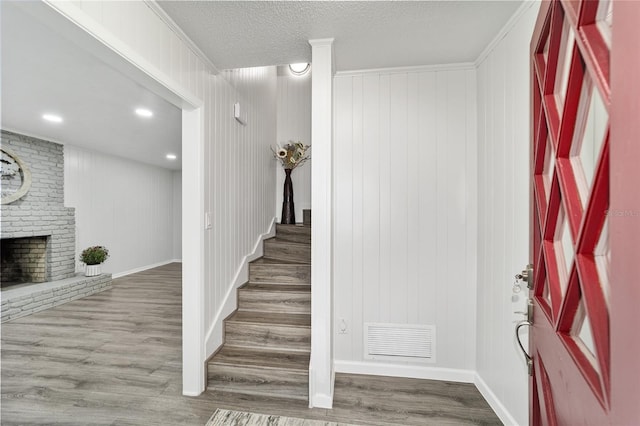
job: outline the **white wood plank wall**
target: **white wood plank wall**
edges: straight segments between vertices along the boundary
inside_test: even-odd
[[[65,205],[76,209],[76,252],[78,256],[84,248],[94,245],[105,245],[110,251],[110,256],[103,269],[116,275],[174,260],[173,230],[175,222],[173,205],[174,201],[173,170],[153,166],[75,147],[71,145],[64,145]]]
[[[172,224],[173,239],[172,243],[173,247],[173,260],[182,260],[182,179],[182,175],[181,171],[174,171],[172,176],[173,180],[173,226]]]
[[[528,424],[527,370],[523,357],[517,348],[514,336],[516,322],[525,318],[513,312],[526,310],[526,286],[518,296],[518,300],[512,301],[514,275],[522,270],[528,262],[529,170],[529,43],[538,7],[530,7],[505,36],[479,65],[478,78],[478,271],[477,373],[484,383],[480,386],[481,391],[488,390],[495,395],[500,406],[494,407],[505,423]],[[522,331],[522,339],[526,342],[528,338],[527,331]]]
[[[84,25],[92,24],[118,41],[129,52],[142,58],[161,80],[180,88],[181,92],[201,101],[204,120],[205,159],[204,164],[205,211],[211,212],[212,229],[205,232],[205,316],[204,333],[209,330],[244,256],[250,253],[259,236],[268,231],[275,212],[275,165],[268,146],[276,140],[276,89],[277,79],[275,67],[235,70],[214,75],[212,69],[161,18],[146,2],[96,2],[88,0],[71,2],[52,0],[48,3],[67,14],[71,14]],[[239,101],[246,115],[247,126],[240,125],[233,118],[233,105]]]
[[[399,365],[407,367],[402,370],[405,375],[425,376],[412,368],[421,366],[465,370],[466,380],[472,380],[475,363],[476,155],[476,71],[470,66],[465,69],[386,72],[338,75],[335,79],[334,121],[334,317],[336,369],[389,373]],[[431,324],[437,327],[437,362],[432,364],[389,363],[382,370],[363,358],[363,326],[365,322],[416,324]],[[341,334],[339,330],[342,319],[347,323],[347,333]]]
[[[205,263],[205,275],[209,284],[204,291],[208,307],[215,308],[206,310],[206,324],[211,324],[245,255],[249,254],[260,235],[267,232],[274,216],[276,164],[269,147],[276,138],[276,91],[277,79],[275,66],[228,71],[224,73],[226,78],[215,78],[215,115],[209,122],[210,142],[205,147],[206,168],[205,173],[205,209],[212,212],[212,232],[206,233],[205,248],[205,259],[210,260]],[[247,126],[240,125],[233,119],[233,103],[240,102],[247,121]]]
[[[290,140],[299,141],[307,145],[311,145],[311,71],[303,76],[295,76],[290,74],[287,67],[280,67],[277,86],[277,143],[283,145]],[[311,209],[311,160],[305,164],[295,169],[292,175],[294,191],[294,198],[297,222],[303,222],[302,209]],[[283,186],[285,175],[282,169],[278,165],[276,179],[276,199],[275,212],[278,222],[280,221],[283,197]],[[313,148],[310,152],[313,158]]]

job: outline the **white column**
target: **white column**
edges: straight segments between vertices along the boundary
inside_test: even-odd
[[[312,116],[311,120],[313,156],[312,169],[312,221],[311,280],[312,296],[311,311],[312,315],[311,350],[311,359],[309,369],[309,407],[331,408],[333,400],[333,386],[334,382],[332,332],[332,132],[332,104],[333,60],[332,47],[333,39],[309,40],[312,50]]]
[[[200,395],[204,391],[205,385],[204,325],[204,264],[203,260],[204,246],[204,186],[203,169],[204,147],[201,108],[189,111],[182,110],[182,160],[184,167],[182,173],[182,299],[183,375],[183,394],[190,396]]]

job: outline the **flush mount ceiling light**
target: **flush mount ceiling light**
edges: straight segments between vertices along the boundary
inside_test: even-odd
[[[153,116],[153,112],[150,110],[143,108],[137,108],[135,111],[137,115],[144,117],[151,117]]]
[[[303,75],[307,73],[310,68],[310,64],[308,63],[297,63],[293,64],[290,64],[289,67],[290,71],[295,75]]]
[[[63,121],[62,117],[59,116],[54,114],[50,114],[46,113],[48,114],[43,114],[42,117],[44,120],[55,123],[59,123],[63,122]]]
[[[166,158],[170,160],[175,160],[177,159],[177,155],[176,154],[168,153],[170,154],[166,154]]]

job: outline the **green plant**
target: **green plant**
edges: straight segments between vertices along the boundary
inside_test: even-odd
[[[95,265],[103,263],[109,256],[109,252],[107,248],[102,246],[92,246],[94,247],[89,247],[83,250],[80,256],[80,260],[87,265]]]

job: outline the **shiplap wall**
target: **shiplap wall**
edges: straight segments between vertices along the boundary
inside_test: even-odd
[[[205,263],[205,273],[212,285],[206,286],[205,293],[208,307],[215,308],[206,310],[206,323],[211,324],[223,301],[243,258],[252,251],[257,238],[268,231],[274,216],[274,194],[276,165],[269,147],[276,138],[276,93],[277,79],[275,67],[265,67],[229,71],[225,72],[226,79],[219,78],[215,80],[215,99],[217,103],[214,117],[208,124],[212,142],[205,145],[206,171],[205,210],[212,212],[212,228],[205,241],[205,259],[215,260]],[[246,126],[238,124],[233,117],[233,103],[240,101],[243,116],[247,122]]]
[[[167,262],[173,259],[174,198],[173,171],[75,147],[71,145],[64,145],[65,205],[76,209],[76,253],[80,253],[84,248],[94,245],[104,245],[110,250],[110,256],[103,269],[117,275]]]
[[[288,67],[281,67],[278,77],[277,86],[277,143],[282,145],[291,140],[300,141],[306,145],[311,145],[311,71],[303,76],[291,75],[288,71]],[[292,174],[292,178],[294,190],[294,199],[297,222],[303,222],[302,209],[311,209],[311,160],[303,165],[296,168]],[[285,175],[281,167],[277,167],[276,188],[276,218],[280,221],[283,197],[283,186]],[[311,156],[314,150],[310,150]]]
[[[501,416],[505,423],[526,425],[528,421],[528,381],[526,363],[515,342],[514,329],[517,321],[525,318],[513,311],[525,311],[527,293],[526,288],[512,301],[514,275],[520,272],[528,264],[529,171],[529,44],[538,8],[532,6],[519,19],[506,35],[480,64],[477,72],[478,90],[478,230],[478,274],[477,373],[484,383],[480,387],[482,392],[488,388],[503,406],[494,408],[500,414],[510,414],[511,418]],[[528,338],[527,330],[520,332],[525,345]]]
[[[202,333],[196,340],[203,341],[224,301],[223,296],[233,284],[235,274],[262,234],[269,231],[275,209],[273,191],[275,184],[275,166],[268,146],[276,139],[276,91],[277,79],[275,67],[234,70],[214,75],[215,70],[188,44],[178,34],[154,8],[151,2],[97,2],[85,0],[71,2],[56,0],[50,0],[46,3],[110,46],[182,98],[198,104],[204,122],[201,129],[204,139],[204,210],[211,213],[211,229],[204,231],[204,321]],[[183,363],[189,384],[184,391],[190,394],[198,394],[203,383],[195,384],[204,377],[201,364],[210,353],[201,353],[201,346],[187,347],[183,355],[197,361]],[[233,105],[240,101],[247,126],[237,123],[233,118]],[[183,333],[192,343],[193,334],[200,331],[189,328]],[[183,163],[183,169],[198,166]]]
[[[181,171],[174,171],[172,176],[173,180],[173,224],[172,228],[173,234],[173,239],[172,243],[173,247],[173,260],[182,260],[182,183],[182,175]]]
[[[334,97],[334,288],[335,354],[337,371],[356,370],[363,372],[391,373],[392,368],[378,368],[375,361],[363,361],[363,323],[370,322],[435,325],[437,329],[436,363],[411,365],[406,362],[384,363],[407,366],[402,374],[426,377],[418,366],[447,368],[467,371],[454,377],[472,381],[475,362],[476,277],[474,273],[476,257],[476,71],[470,65],[462,69],[385,72],[339,75],[335,78]],[[346,321],[347,333],[340,334],[341,320]]]

